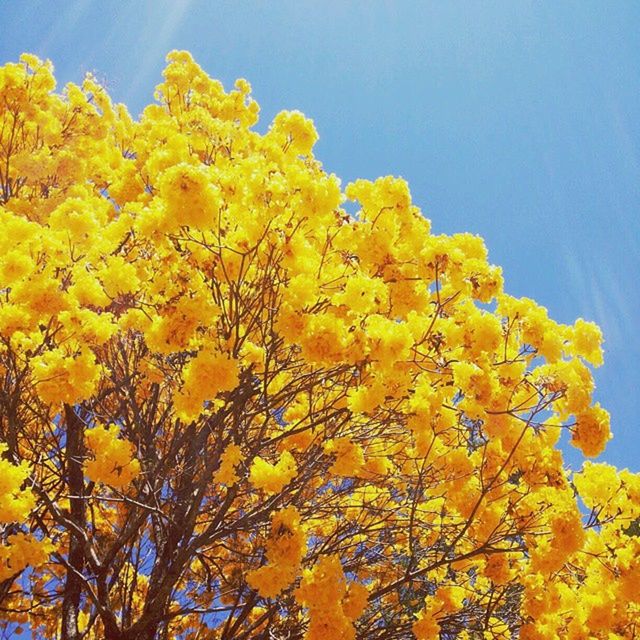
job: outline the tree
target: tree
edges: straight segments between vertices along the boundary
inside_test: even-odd
[[[243,79],[228,94],[184,52],[172,52],[154,102],[134,121],[92,77],[57,94],[51,64],[28,54],[0,69],[0,438],[0,603],[5,637],[27,628],[36,638],[86,639],[412,638],[636,638],[639,611],[640,539],[633,533],[640,511],[640,476],[588,461],[579,474],[566,471],[557,443],[563,429],[588,457],[601,453],[609,437],[609,414],[591,400],[593,381],[589,366],[602,363],[600,329],[580,318],[573,326],[557,325],[537,303],[503,294],[501,270],[489,264],[482,239],[468,234],[434,236],[401,179],[358,180],[345,188],[312,157],[317,134],[311,121],[298,112],[280,112],[265,135],[253,131],[259,112]],[[359,212],[351,216],[341,207],[346,199],[358,202]]]

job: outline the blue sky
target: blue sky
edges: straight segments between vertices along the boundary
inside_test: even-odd
[[[182,0],[143,2],[86,1],[38,2],[0,0],[0,63],[14,60],[25,50],[53,60],[59,82],[80,81],[85,71],[93,71],[107,86],[115,100],[126,102],[134,116],[151,100],[169,49],[189,49],[207,71],[230,87],[236,77],[247,77],[262,108],[260,131],[280,109],[300,109],[314,120],[321,137],[315,151],[327,170],[346,180],[392,174],[407,178],[415,201],[432,221],[435,233],[469,231],[484,236],[493,262],[503,267],[508,292],[533,298],[545,305],[556,320],[570,324],[578,315],[600,323],[606,337],[606,364],[596,372],[597,397],[611,413],[615,435],[602,459],[640,472],[640,441],[636,435],[640,380],[640,67],[640,2],[576,2],[411,2],[347,1],[211,2]],[[567,457],[574,467],[580,465],[580,454],[568,450]]]

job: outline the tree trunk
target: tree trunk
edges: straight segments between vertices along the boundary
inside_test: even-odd
[[[84,425],[71,406],[65,403],[66,441],[65,453],[66,477],[70,496],[70,518],[80,530],[85,530],[86,521],[82,459],[84,451]],[[81,535],[73,529],[69,533],[68,566],[62,606],[61,640],[77,640],[81,637],[78,628],[78,617],[80,605],[83,581],[81,576],[84,565],[84,542]]]

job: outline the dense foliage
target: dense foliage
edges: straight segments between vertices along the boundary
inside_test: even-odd
[[[311,154],[317,135],[312,122],[297,112],[280,112],[264,135],[254,130],[259,110],[244,79],[228,94],[183,52],[172,52],[154,102],[134,121],[91,77],[56,94],[52,67],[30,55],[0,69],[0,622],[6,637],[23,631],[41,639],[379,639],[636,638],[640,606],[640,476],[588,461],[579,473],[567,472],[557,443],[563,430],[587,457],[600,454],[610,436],[608,413],[591,399],[594,384],[589,366],[602,363],[600,330],[591,322],[557,325],[537,303],[504,294],[500,269],[489,264],[482,239],[472,235],[434,236],[401,179],[359,180],[344,187]],[[346,199],[357,203],[354,216],[344,209]]]

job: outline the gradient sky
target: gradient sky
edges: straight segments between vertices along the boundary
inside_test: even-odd
[[[579,316],[598,322],[605,333],[606,365],[596,371],[597,399],[611,412],[614,437],[602,459],[640,472],[640,442],[637,431],[640,384],[640,131],[640,2],[575,2],[405,2],[347,1],[209,2],[192,0],[35,2],[0,0],[0,63],[14,60],[25,50],[53,60],[60,85],[81,79],[87,70],[95,73],[117,101],[125,102],[134,116],[151,100],[169,49],[189,49],[203,68],[230,88],[236,77],[247,77],[262,108],[260,132],[280,109],[300,109],[314,120],[321,137],[315,152],[327,170],[347,180],[391,174],[408,179],[415,202],[432,221],[435,233],[469,231],[484,236],[493,262],[503,266],[507,292],[536,299],[560,322],[571,323]],[[581,454],[567,448],[567,459],[573,467],[580,466]]]

